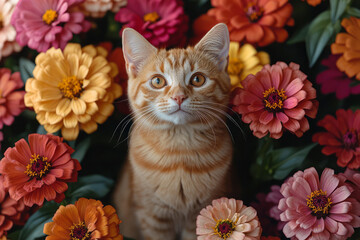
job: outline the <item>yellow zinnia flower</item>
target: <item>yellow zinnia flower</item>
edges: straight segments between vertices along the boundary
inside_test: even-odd
[[[103,123],[112,113],[114,109],[113,101],[122,95],[122,91],[121,86],[112,80],[119,73],[115,63],[110,63],[106,60],[107,52],[104,48],[89,45],[82,48],[79,44],[70,43],[65,48],[63,52],[59,49],[52,48],[45,52],[38,55],[35,60],[36,66],[33,72],[34,77],[27,80],[25,88],[26,92],[24,100],[27,107],[33,107],[38,121],[49,133],[53,133],[61,129],[62,136],[67,140],[76,140],[80,130],[84,130],[88,134],[97,130],[97,124]]]
[[[257,52],[255,48],[250,44],[244,44],[241,48],[239,42],[230,42],[229,55],[228,73],[230,77],[231,81],[232,88],[241,87],[242,89],[241,81],[245,79],[249,74],[255,74],[262,69],[263,66],[270,63],[269,55],[265,52]]]

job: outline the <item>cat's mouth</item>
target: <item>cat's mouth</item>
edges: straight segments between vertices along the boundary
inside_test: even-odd
[[[183,112],[184,113],[190,114],[190,113],[180,108],[175,111],[169,114],[169,115],[173,115],[174,114]]]

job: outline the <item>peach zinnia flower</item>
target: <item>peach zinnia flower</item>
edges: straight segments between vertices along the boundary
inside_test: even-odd
[[[285,25],[294,26],[294,21],[291,17],[293,9],[292,5],[286,0],[240,0],[236,1],[220,0],[212,0],[211,3],[214,8],[210,9],[207,14],[216,18],[217,21],[226,23],[229,29],[230,35],[230,40],[238,42],[246,42],[259,45],[260,46],[265,46],[275,42],[283,42],[287,39],[288,35],[287,31],[284,29]]]
[[[19,221],[22,216],[22,212],[26,210],[25,206],[22,200],[18,201],[16,201],[10,197],[3,185],[3,180],[1,177],[0,186],[0,239],[13,227],[14,223],[14,221]]]
[[[12,53],[15,52],[19,52],[22,48],[15,40],[16,36],[16,32],[14,28],[11,24],[10,22],[12,13],[13,13],[15,5],[16,5],[16,0],[13,4],[11,1],[4,0],[0,0],[0,60],[4,57],[8,56]]]
[[[255,74],[262,69],[263,66],[270,63],[269,55],[265,52],[257,52],[253,46],[249,44],[245,44],[242,46],[237,42],[230,42],[229,52],[229,56],[228,73],[231,80],[231,84],[233,89],[237,87],[242,87],[241,82],[243,80],[250,74]]]
[[[8,148],[5,152],[4,157],[0,162],[0,173],[4,178],[4,185],[9,191],[10,197],[17,201],[24,200],[25,205],[32,207],[35,204],[41,206],[46,198],[47,201],[54,200],[58,202],[62,201],[65,197],[64,193],[68,187],[67,182],[73,182],[77,181],[78,172],[81,168],[79,163],[76,159],[72,159],[71,155],[74,151],[71,147],[64,143],[60,137],[51,135],[30,134],[28,137],[29,144],[23,139],[16,142],[14,148]]]
[[[94,18],[102,18],[108,11],[117,12],[119,11],[120,7],[122,7],[126,6],[127,2],[127,0],[85,0],[80,6],[81,11],[87,16],[90,16]]]
[[[318,102],[316,99],[316,91],[312,86],[306,75],[299,70],[299,65],[292,63],[288,65],[283,62],[278,62],[273,65],[265,65],[262,70],[255,75],[250,75],[242,82],[244,89],[236,88],[233,93],[233,97],[231,102],[234,110],[242,115],[242,120],[246,123],[250,123],[250,128],[256,137],[261,138],[270,133],[270,137],[278,139],[282,136],[284,128],[300,137],[309,129],[309,124],[305,116],[315,118],[318,108]]]
[[[338,176],[334,174],[334,170],[327,168],[322,172],[321,179],[314,167],[306,169],[305,172],[299,171],[287,180],[281,187],[280,193],[284,196],[279,202],[278,208],[282,211],[279,218],[286,223],[283,229],[285,236],[289,238],[302,239],[348,239],[354,232],[354,228],[360,227],[360,220],[359,216],[360,206],[359,200],[350,197],[352,189],[345,185]]]
[[[14,116],[18,116],[25,109],[24,100],[25,91],[20,90],[24,85],[19,72],[11,73],[10,69],[4,68],[0,68],[0,129],[2,129],[4,124],[10,126],[14,121]]]
[[[331,50],[333,54],[343,54],[337,61],[337,67],[342,71],[346,73],[349,78],[354,77],[360,81],[360,33],[359,35],[360,29],[360,18],[350,17],[350,19],[343,18],[341,25],[346,29],[346,33],[338,33],[336,37],[335,43],[331,44]]]
[[[75,140],[82,129],[89,134],[97,130],[97,124],[104,123],[114,110],[113,101],[122,94],[122,90],[119,84],[115,83],[113,78],[117,75],[118,71],[115,63],[110,63],[106,60],[107,52],[104,48],[90,45],[81,48],[80,44],[68,44],[65,48],[63,52],[59,49],[50,48],[46,53],[39,54],[36,58],[36,66],[33,72],[34,78],[27,79],[26,86],[25,105],[29,107],[33,107],[37,115],[37,119],[45,128],[49,133],[53,133],[61,129],[62,136],[67,140]]]
[[[322,153],[326,155],[336,154],[337,160],[337,164],[341,167],[348,167],[352,169],[356,169],[360,167],[360,110],[356,110],[355,114],[351,109],[346,111],[342,109],[336,110],[336,118],[330,115],[326,115],[323,119],[318,122],[318,125],[325,128],[327,131],[314,134],[313,141],[318,143],[323,146]]]
[[[121,222],[118,217],[115,210],[112,206],[108,205],[104,207],[102,203],[99,201],[91,199],[80,198],[75,204],[71,204],[64,206],[60,206],[52,219],[54,221],[45,224],[43,232],[47,235],[46,240],[62,240],[66,239],[81,240],[122,240],[123,236],[119,232],[119,225]]]
[[[223,239],[232,240],[260,239],[262,230],[258,219],[256,210],[252,207],[245,206],[241,200],[229,199],[224,197],[212,201],[212,204],[201,210],[196,222],[197,226],[196,233],[198,236],[197,240],[206,240],[204,239],[219,240]]]

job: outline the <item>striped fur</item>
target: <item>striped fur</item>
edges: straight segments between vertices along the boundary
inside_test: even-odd
[[[114,199],[120,218],[123,222],[121,231],[125,236],[137,239],[155,240],[171,240],[179,238],[186,240],[195,240],[196,217],[201,209],[210,203],[213,199],[224,195],[227,184],[227,179],[232,158],[232,142],[225,123],[226,107],[229,99],[230,83],[229,77],[224,70],[219,70],[219,63],[214,60],[213,56],[205,51],[191,47],[186,49],[158,50],[148,56],[136,73],[129,70],[128,94],[134,121],[130,137],[128,161],[120,174],[120,178],[115,190]],[[166,80],[168,85],[161,89],[155,89],[151,87],[149,81],[155,74],[161,74]],[[204,85],[200,87],[194,87],[189,82],[192,75],[199,72],[207,78]],[[172,99],[179,94],[187,96],[181,106],[184,111],[175,112],[179,105]]]

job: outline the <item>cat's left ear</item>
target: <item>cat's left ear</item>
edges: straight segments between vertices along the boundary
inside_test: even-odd
[[[195,46],[195,49],[206,52],[213,57],[214,61],[216,61],[216,65],[220,68],[221,71],[225,71],[227,67],[228,62],[229,46],[230,42],[229,37],[229,32],[227,26],[223,23],[219,23],[212,28]]]

